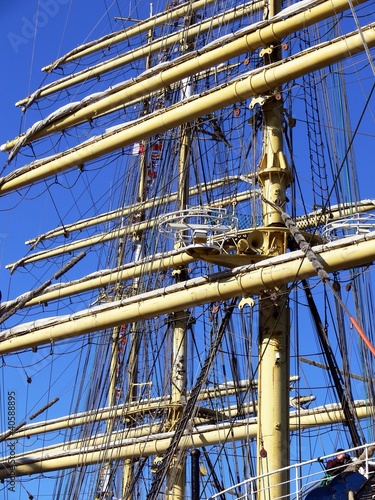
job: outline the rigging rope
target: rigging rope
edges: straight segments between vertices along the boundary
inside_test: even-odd
[[[211,365],[215,358],[230,319],[232,315],[237,298],[233,298],[231,302],[227,307],[225,314],[216,337],[211,344],[210,349],[195,385],[191,392],[190,397],[183,411],[180,421],[179,421],[174,435],[169,445],[165,455],[156,474],[150,490],[147,496],[147,500],[155,500],[158,496],[165,477],[173,459],[175,458],[179,443],[196,409],[196,403],[203,385],[206,382]]]
[[[278,206],[272,202],[262,197],[263,201],[269,204],[280,213],[282,219],[300,248],[304,253],[313,266],[317,274],[323,283],[328,285],[336,299],[343,309],[348,315],[350,321],[358,333],[375,358],[375,347],[370,341],[361,327],[352,315],[341,299],[341,298],[330,281],[330,277],[319,260],[317,256],[296,225],[292,218]]]
[[[353,17],[359,34],[361,38],[366,54],[374,75],[375,77],[375,65],[370,53],[368,45],[363,35],[362,27],[360,26],[359,21],[352,2],[351,0],[348,0]]]
[[[365,441],[362,431],[360,436],[358,430],[355,423],[356,421],[358,423],[351,393],[350,388],[346,386],[342,377],[328,339],[326,328],[323,324],[314,300],[309,286],[306,280],[302,280],[303,286],[305,291],[308,304],[311,311],[320,342],[324,352],[336,390],[351,437],[354,446],[360,446]],[[360,426],[359,431],[361,431]]]
[[[21,298],[16,299],[10,302],[8,305],[0,306],[0,312],[3,311],[4,313],[0,318],[0,324],[1,324],[14,314],[16,313],[16,311],[24,307],[27,302],[40,295],[47,287],[51,285],[53,279],[49,279],[41,285],[32,291],[22,295]],[[75,266],[80,260],[86,256],[86,252],[80,252],[77,256],[73,257],[70,261],[54,274],[53,278],[56,279],[60,278],[62,275]]]

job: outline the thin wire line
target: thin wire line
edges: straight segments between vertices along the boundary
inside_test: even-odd
[[[348,0],[353,17],[363,44],[367,56],[374,75],[375,77],[375,65],[372,59],[368,45],[363,34],[362,28],[359,23],[359,21],[351,0]]]

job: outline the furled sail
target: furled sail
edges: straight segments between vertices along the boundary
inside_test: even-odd
[[[359,457],[364,471],[360,486],[367,495],[373,482],[368,462],[374,439],[374,360],[373,265],[375,258],[375,224],[372,170],[375,20],[374,0],[320,0],[253,2],[199,0],[186,2],[171,0],[151,7],[142,2],[105,6],[102,2],[52,0],[26,9],[21,22],[38,26],[22,33],[27,43],[2,62],[23,72],[30,65],[23,59],[28,50],[47,74],[39,86],[32,70],[28,89],[25,77],[12,79],[22,116],[19,128],[13,123],[14,111],[5,115],[8,129],[0,131],[4,161],[0,179],[0,196],[2,201],[0,335],[2,382],[5,400],[0,430],[2,495],[67,499],[186,500],[236,498],[263,500],[337,494],[335,489],[324,487],[326,458],[340,447]],[[69,41],[56,45],[64,26]],[[13,39],[12,16],[6,16]]]

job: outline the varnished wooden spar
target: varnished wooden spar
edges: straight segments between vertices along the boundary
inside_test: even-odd
[[[242,267],[210,276],[197,278],[97,307],[61,317],[48,318],[5,330],[0,337],[0,355],[11,352],[78,336],[135,321],[143,320],[211,302],[222,301],[244,294],[258,294],[263,290],[281,286],[297,279],[308,278],[317,274],[301,250],[265,260],[257,264]],[[351,237],[313,248],[314,251],[322,261],[327,272],[331,272],[369,264],[375,259],[375,233],[367,236]]]
[[[346,36],[311,48],[293,57],[251,72],[199,96],[194,96],[164,110],[159,110],[145,117],[119,127],[105,134],[96,137],[76,147],[55,156],[33,162],[0,179],[0,195],[2,195],[64,171],[115,151],[120,148],[133,144],[138,141],[178,126],[232,104],[240,102],[251,97],[270,92],[284,83],[307,73],[352,56],[365,50],[364,43],[368,47],[373,47],[375,43],[375,22],[362,29],[360,33],[354,32]]]
[[[199,34],[205,33],[222,25],[251,14],[255,11],[259,10],[264,6],[263,2],[250,2],[242,6],[232,9],[189,27],[181,29],[177,32],[154,40],[142,46],[103,62],[76,73],[55,81],[39,89],[33,94],[17,102],[16,106],[27,106],[29,102],[45,97],[78,84],[84,82],[120,68],[137,60],[142,59],[151,54],[159,53],[171,47],[177,43],[181,43],[186,37],[193,37]]]
[[[62,445],[60,449],[53,452],[48,450],[40,449],[25,455],[20,454],[4,458],[0,464],[0,480],[5,479],[9,477],[43,473],[50,471],[73,468],[81,464],[90,464],[101,463],[106,460],[114,461],[129,458],[136,458],[157,455],[164,455],[175,432],[151,434],[148,432],[140,436],[136,434],[136,427],[133,431],[125,428],[123,437],[107,441],[103,444],[88,446],[82,441],[82,448],[66,449],[66,445]],[[189,449],[193,446],[200,447],[255,438],[257,425],[256,418],[252,417],[211,425],[205,425],[194,427],[183,436],[179,444],[179,449]],[[344,416],[340,405],[326,405],[312,410],[300,410],[291,414],[290,421],[291,430],[321,426],[344,422]],[[367,418],[372,415],[374,408],[365,401],[355,404],[358,418]],[[126,432],[130,432],[130,437],[126,437]],[[12,463],[10,468],[10,458]]]
[[[60,131],[112,111],[124,103],[129,102],[136,98],[167,87],[187,77],[209,69],[234,57],[250,51],[255,51],[261,47],[277,43],[286,36],[300,29],[313,23],[349,8],[347,0],[327,0],[304,11],[282,16],[276,16],[272,22],[260,23],[227,37],[223,42],[213,43],[206,48],[191,52],[173,61],[169,65],[157,66],[147,72],[147,81],[142,75],[110,90],[107,96],[102,96],[98,101],[91,103],[87,100],[82,104],[82,108],[67,116],[55,119],[52,123],[48,123],[43,130],[36,133],[29,140],[36,139],[52,133]],[[17,138],[6,143],[2,148],[9,151],[21,138]],[[358,4],[366,0],[359,0]]]

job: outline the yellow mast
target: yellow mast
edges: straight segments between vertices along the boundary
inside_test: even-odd
[[[184,405],[187,397],[187,333],[189,317],[189,310],[185,309],[174,313],[174,320],[172,346],[172,360],[171,397],[172,409],[168,425],[171,429],[175,429],[178,422],[182,417]],[[180,137],[178,167],[178,210],[185,210],[189,202],[189,179],[191,152],[191,126],[188,122],[180,127]],[[186,485],[186,458],[177,454],[173,459],[166,476],[166,500],[184,500]],[[187,18],[186,25],[186,36],[181,43],[181,53],[188,52],[190,41],[189,25],[192,19],[192,11]],[[191,96],[191,79],[182,80],[181,89],[181,100]],[[188,280],[188,268],[181,267],[175,270],[177,283]],[[181,242],[175,241],[175,248],[180,248]]]
[[[287,285],[263,290],[259,296],[259,341],[258,408],[257,431],[257,463],[258,475],[266,474],[272,471],[285,468],[289,465],[289,324],[288,294]],[[258,171],[258,179],[263,191],[263,198],[282,208],[287,203],[286,191],[292,181],[292,173],[283,152],[283,101],[275,88],[273,94],[266,97],[262,107],[263,115],[263,155]],[[266,255],[281,255],[287,252],[285,232],[279,229],[284,224],[278,211],[264,200],[263,205],[263,225],[269,229],[268,237],[261,246]],[[287,498],[289,491],[289,470],[284,470],[259,480],[258,500],[266,500],[270,498]],[[266,63],[280,60],[280,51],[271,46],[262,50]],[[265,11],[265,19],[272,17],[281,10],[281,0],[271,0]]]
[[[305,266],[302,256],[281,265],[276,256],[286,254],[285,232],[280,228],[283,224],[278,212],[265,201],[263,205],[264,211],[264,226],[268,229],[262,247],[267,256],[275,257],[270,276],[254,267],[244,268],[233,276],[228,273],[211,287],[207,282],[196,280],[199,292],[187,285],[185,290],[178,286],[168,294],[164,288],[151,297],[137,296],[134,301],[118,301],[120,314],[105,318],[106,310],[91,311],[85,319],[89,318],[87,324],[74,314],[66,320],[66,331],[54,325],[41,328],[42,335],[38,337],[39,329],[35,327],[36,337],[31,342],[47,342],[65,338],[68,329],[76,335],[95,330],[102,324],[118,324],[140,317],[149,318],[165,310],[175,311],[173,351],[174,368],[173,377],[175,383],[171,391],[171,399],[177,419],[186,387],[185,366],[178,361],[186,359],[186,314],[181,307],[181,300],[184,305],[204,304],[209,300],[221,300],[243,293],[258,293],[260,297],[259,344],[260,371],[259,376],[259,399],[257,433],[259,457],[259,473],[265,473],[289,464],[289,457],[284,451],[288,449],[289,421],[289,400],[287,387],[289,379],[288,348],[289,317],[287,307],[287,284],[296,269],[294,264],[298,263],[299,277],[314,275],[314,269]],[[258,172],[258,178],[263,191],[264,198],[281,207],[286,204],[286,191],[292,181],[291,172],[283,153],[282,120],[282,101],[273,96],[264,100],[264,154]],[[359,239],[354,243],[360,246],[366,241],[366,251],[356,248],[357,254],[353,257],[353,252],[345,265],[355,265],[371,261],[374,250],[372,242],[367,250],[368,241]],[[21,344],[20,337],[29,335],[22,331],[4,332],[3,341],[6,353],[22,345],[29,346],[33,343]],[[179,173],[182,189],[179,197],[181,210],[186,206],[186,161],[188,154],[181,151]],[[323,249],[321,253],[328,269],[339,269],[343,265],[342,256],[345,252],[333,250],[332,257]],[[181,479],[167,485],[167,499],[183,499],[184,470]],[[131,480],[131,460],[137,456],[135,451],[127,454],[122,450],[117,454],[127,461],[128,475]],[[163,442],[157,447],[148,449],[149,454],[164,452],[171,438],[163,435]],[[284,496],[289,493],[286,489],[271,484],[272,496]],[[288,476],[280,474],[271,481],[277,483],[287,482]],[[183,149],[189,150],[190,142],[188,134],[183,134]],[[274,92],[282,79],[275,78],[269,88]],[[165,299],[164,292],[169,298],[173,296],[172,301],[159,306],[160,298]],[[265,400],[261,395],[271,387],[272,395]],[[219,430],[212,432],[212,443],[217,442]],[[242,98],[247,93],[245,89],[238,94]],[[124,449],[134,445],[123,442]],[[94,449],[91,458],[95,462],[96,453]],[[274,411],[269,412],[271,398]],[[244,435],[239,432],[236,436],[240,439]],[[70,328],[76,321],[81,323]],[[265,81],[268,86],[270,81],[265,77]],[[241,86],[236,84],[236,93]],[[28,328],[33,336],[33,327]],[[192,288],[195,292],[187,293]]]
[[[141,227],[145,217],[145,206],[147,203],[146,191],[147,185],[147,172],[149,157],[149,142],[146,140],[140,140],[140,147],[144,150],[140,157],[140,165],[138,194],[139,206],[137,211],[135,211],[140,230],[133,232],[133,239],[135,246],[135,263],[138,263],[142,258],[143,251],[142,244],[143,231]],[[140,325],[140,321],[133,321],[131,325],[129,340],[130,340],[130,346],[129,355],[126,368],[127,378],[127,392],[125,400],[125,405],[130,405],[135,402],[139,396],[139,389],[138,385],[139,373],[139,353],[141,342]],[[125,458],[124,465],[122,491],[123,498],[133,498],[134,469],[134,463],[132,458]],[[140,275],[135,278],[131,288],[135,295],[139,292],[140,276],[144,275],[145,269],[141,264],[140,269]],[[149,99],[144,99],[143,106],[143,114],[149,114]],[[127,428],[133,428],[135,425],[131,418],[127,420]],[[150,44],[153,36],[153,31],[150,27],[147,38]],[[150,53],[146,58],[146,69],[150,68]]]

